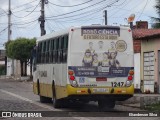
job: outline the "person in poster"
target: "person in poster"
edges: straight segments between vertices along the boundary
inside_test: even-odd
[[[102,62],[103,60],[103,52],[105,51],[103,47],[103,41],[99,41],[98,43],[99,47],[99,53],[98,54],[99,62]]]
[[[96,52],[93,56],[93,59],[92,66],[99,66],[100,62],[99,64],[98,58],[98,54]]]
[[[91,67],[92,65],[92,61],[93,61],[90,49],[87,49],[85,52],[82,62],[82,66],[84,66]]]
[[[120,67],[120,62],[116,59],[117,53],[117,51],[113,52],[111,52],[110,55],[110,66],[113,67],[118,67],[116,68]]]
[[[93,48],[93,42],[89,42],[89,49],[91,52],[92,57],[93,56],[95,52],[95,50]]]
[[[102,68],[103,67],[108,66],[110,66],[109,63],[110,59],[109,61],[109,56],[108,52],[104,52],[103,55],[103,59],[101,63]]]
[[[110,60],[109,61],[110,67],[120,67],[120,62],[116,59],[117,53],[116,49],[115,48],[115,44],[112,40],[111,45],[111,49],[107,50],[109,51],[109,58]]]

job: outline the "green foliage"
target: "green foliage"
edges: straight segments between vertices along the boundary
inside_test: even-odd
[[[23,38],[17,38],[16,40],[7,42],[6,45],[6,51],[7,57],[14,59],[16,59],[22,61],[27,61],[27,59],[30,59],[31,54],[31,50],[32,50],[34,45],[36,45],[36,40],[35,38],[31,39]]]
[[[158,104],[154,104],[146,106],[145,109],[151,111],[160,111],[160,103],[156,103]]]
[[[4,65],[0,65],[0,75],[5,75],[5,66]]]
[[[151,19],[154,23],[153,25],[152,23],[152,28],[160,28],[160,0],[156,0],[156,3],[155,8],[158,15],[158,18],[154,17],[151,17]]]

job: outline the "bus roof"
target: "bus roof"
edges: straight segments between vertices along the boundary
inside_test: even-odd
[[[106,26],[107,27],[115,28],[119,27],[121,29],[131,29],[127,26],[128,27],[124,26],[115,26],[101,25],[89,25],[91,26],[86,26],[76,27],[72,27],[59,31],[53,32],[49,34],[42,36],[37,39],[37,42],[45,40],[56,37],[67,34],[69,34],[69,30],[74,29],[80,29],[82,27],[87,27],[91,28],[102,27]]]
[[[56,37],[67,34],[69,33],[69,29],[64,29],[66,30],[56,31],[58,32],[53,32],[49,34],[42,36],[37,39],[37,42],[45,40]]]

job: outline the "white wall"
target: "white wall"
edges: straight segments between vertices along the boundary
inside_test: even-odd
[[[7,76],[11,76],[12,72],[12,62],[10,58],[7,58]]]
[[[28,64],[27,67],[27,75],[30,75],[30,64]]]
[[[134,86],[136,89],[140,89],[140,53],[135,53],[134,56],[134,74],[135,72],[134,77]]]
[[[3,65],[5,64],[5,61],[0,61],[0,64]]]

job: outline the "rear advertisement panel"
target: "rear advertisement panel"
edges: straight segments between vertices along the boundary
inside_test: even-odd
[[[71,49],[71,62],[69,68],[70,70],[74,70],[76,76],[93,77],[109,77],[107,78],[114,77],[124,77],[128,76],[128,74],[129,70],[133,69],[133,45],[131,33],[130,33],[126,30],[121,31],[120,27],[83,27],[79,30],[77,30],[73,33]]]

